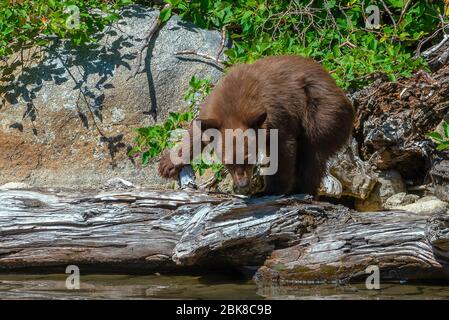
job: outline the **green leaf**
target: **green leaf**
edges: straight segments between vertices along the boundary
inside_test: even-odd
[[[438,145],[436,149],[439,151],[443,151],[447,149],[449,149],[449,141],[442,143]]]
[[[403,7],[405,2],[402,0],[387,0],[387,4],[388,4],[396,8],[401,8]]]
[[[48,0],[48,4],[49,6],[54,8],[55,6],[56,8],[56,1],[54,0]]]
[[[143,153],[142,156],[142,165],[144,166],[148,165],[150,158],[150,151],[147,151]]]
[[[427,133],[427,136],[439,142],[443,142],[444,140],[444,138],[437,132],[434,131],[432,132]]]
[[[159,17],[161,22],[164,23],[169,20],[172,14],[172,8],[165,8],[160,12],[160,16]]]
[[[443,127],[446,139],[447,138],[449,138],[449,125],[445,120],[443,123]]]

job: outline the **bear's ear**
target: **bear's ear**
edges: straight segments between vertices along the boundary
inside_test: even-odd
[[[267,112],[264,111],[253,118],[250,124],[250,127],[256,129],[261,127],[266,120],[267,118]]]
[[[201,131],[204,131],[208,129],[219,129],[220,125],[220,123],[215,119],[198,119],[196,120],[201,126]]]

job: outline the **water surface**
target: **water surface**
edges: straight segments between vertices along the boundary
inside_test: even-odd
[[[214,275],[204,276],[162,275],[82,275],[81,280],[80,290],[68,290],[65,283],[67,275],[63,274],[33,275],[0,274],[0,299],[240,299],[244,300],[249,299],[449,299],[449,286],[433,285],[418,285],[391,283],[381,285],[381,290],[367,290],[363,284],[346,285],[324,284],[317,285],[273,286],[258,287],[251,279],[245,279]]]

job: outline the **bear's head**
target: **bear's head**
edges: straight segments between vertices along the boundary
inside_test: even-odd
[[[256,166],[260,143],[265,144],[269,142],[267,137],[264,142],[259,134],[259,130],[266,130],[267,111],[263,110],[254,110],[252,113],[243,115],[241,114],[237,115],[233,114],[202,118],[198,120],[201,126],[201,130],[206,141],[216,143],[214,149],[215,153],[225,166],[232,178],[235,191],[242,194],[248,194],[250,191],[252,179]]]

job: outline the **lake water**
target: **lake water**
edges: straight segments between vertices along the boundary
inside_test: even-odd
[[[127,275],[81,275],[81,281],[80,290],[67,290],[65,283],[67,275],[10,275],[0,274],[0,299],[230,299],[371,299],[449,299],[449,286],[400,284],[394,283],[382,284],[380,290],[367,290],[363,284],[359,284],[340,286],[334,284],[306,285],[301,285],[285,287],[273,286],[259,287],[250,279],[213,275],[206,276],[158,275],[135,276]]]

